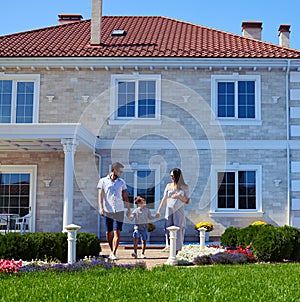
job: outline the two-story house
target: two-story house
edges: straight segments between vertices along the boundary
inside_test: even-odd
[[[83,231],[96,232],[103,240],[105,235],[104,223],[98,214],[97,189],[98,178],[108,174],[112,162],[119,161],[125,165],[124,176],[131,201],[138,194],[144,195],[154,213],[161,200],[165,185],[170,182],[169,170],[174,167],[182,168],[186,182],[190,185],[191,201],[185,208],[187,220],[186,240],[195,240],[197,234],[193,226],[200,221],[211,221],[215,228],[212,235],[220,236],[227,226],[246,226],[258,219],[277,225],[289,224],[300,227],[300,51],[289,47],[290,25],[279,26],[279,46],[261,40],[262,22],[242,22],[242,36],[165,17],[133,16],[101,16],[102,0],[93,0],[91,20],[82,20],[81,15],[60,15],[59,25],[0,37],[0,211],[19,214],[33,213],[30,228],[32,232],[60,231],[69,223],[79,224]],[[159,219],[152,240],[164,240],[163,219]],[[122,235],[123,241],[130,238],[130,226],[128,220]]]

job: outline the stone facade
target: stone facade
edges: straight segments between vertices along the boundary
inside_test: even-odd
[[[82,230],[97,233],[103,241],[105,237],[103,218],[98,226],[97,203],[97,177],[107,175],[109,166],[114,159],[125,159],[125,164],[130,165],[134,162],[143,165],[155,164],[160,166],[159,182],[156,188],[159,192],[159,199],[155,201],[154,214],[162,197],[164,188],[169,181],[169,170],[174,167],[181,167],[186,181],[191,187],[191,203],[185,206],[187,221],[186,240],[197,240],[198,235],[193,226],[200,221],[211,221],[216,227],[211,236],[220,236],[226,227],[233,225],[243,227],[258,219],[277,225],[287,224],[289,210],[288,199],[289,189],[288,156],[300,162],[299,150],[288,151],[286,147],[287,135],[286,73],[283,69],[262,70],[244,69],[211,69],[188,70],[172,69],[139,70],[139,74],[161,74],[161,123],[143,125],[110,123],[111,109],[111,75],[116,74],[137,74],[135,69],[111,69],[107,71],[100,69],[61,70],[54,68],[50,70],[38,69],[33,72],[41,75],[39,105],[39,123],[80,123],[99,138],[96,148],[96,154],[84,148],[78,148],[75,155],[74,207],[73,217],[74,223],[81,225]],[[229,165],[233,163],[244,165],[260,165],[262,172],[261,196],[263,216],[211,216],[211,195],[216,193],[212,187],[211,167],[218,164]],[[38,166],[35,223],[35,231],[62,231],[64,154],[61,150],[56,152],[42,152],[0,153],[1,165],[29,164]],[[261,75],[261,125],[222,125],[211,123],[211,75]],[[151,239],[161,241],[164,239],[163,220],[159,220]],[[131,236],[131,226],[126,223],[123,234],[123,240],[129,240]],[[46,176],[54,179],[50,187],[45,187],[42,181]],[[292,89],[300,89],[299,82],[288,83]],[[296,99],[291,102],[291,106],[299,106],[300,99]],[[56,96],[51,103],[45,96],[50,94]],[[298,188],[293,194],[294,199],[300,199]],[[126,142],[133,140],[130,151],[126,146]],[[298,178],[298,171],[291,176],[292,181]],[[30,70],[22,69],[22,74],[34,73]],[[125,141],[124,146],[118,147],[118,141]],[[291,120],[297,126],[298,117]],[[300,218],[299,209],[293,215]],[[84,100],[83,96],[88,96],[88,102]],[[274,180],[280,180],[278,187]],[[220,141],[222,146],[214,146]],[[300,136],[295,136],[296,141]]]

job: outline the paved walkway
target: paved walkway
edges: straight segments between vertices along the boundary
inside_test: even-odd
[[[116,260],[116,264],[133,264],[137,262],[141,262],[141,261],[145,262],[148,269],[150,269],[156,266],[161,266],[166,263],[169,256],[169,251],[164,251],[164,245],[156,245],[152,244],[147,247],[145,253],[146,259],[140,259],[141,250],[139,246],[138,253],[138,258],[136,259],[131,256],[133,249],[133,244],[129,245],[130,244],[120,244],[117,252],[118,260]],[[100,243],[102,251],[100,255],[104,255],[108,256],[111,252],[107,243]]]

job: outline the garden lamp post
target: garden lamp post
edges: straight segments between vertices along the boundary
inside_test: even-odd
[[[73,224],[72,224],[65,226],[64,230],[65,229],[68,233],[68,263],[74,263],[76,260],[76,240],[77,232],[81,227],[77,225]]]
[[[166,263],[168,265],[177,265],[178,263],[178,261],[176,257],[176,244],[177,232],[180,228],[176,226],[171,226],[166,229],[169,230],[170,234],[170,250],[169,257]]]
[[[205,247],[205,236],[206,228],[202,227],[200,228],[198,228],[200,240],[200,249],[204,249]]]

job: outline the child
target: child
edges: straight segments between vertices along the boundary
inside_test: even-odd
[[[146,206],[146,200],[141,196],[137,196],[135,199],[135,203],[137,207],[132,213],[132,215],[128,214],[127,218],[128,217],[130,221],[135,221],[134,229],[133,233],[134,243],[134,252],[132,253],[132,257],[137,258],[137,251],[139,239],[140,237],[142,241],[142,251],[141,258],[144,259],[146,258],[145,254],[147,235],[148,228],[148,224],[149,220],[157,218],[157,214],[156,216],[152,216],[150,211]]]

